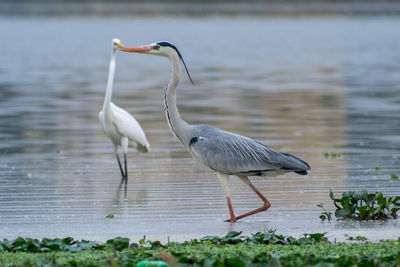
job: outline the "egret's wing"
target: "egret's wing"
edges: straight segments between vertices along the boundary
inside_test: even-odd
[[[137,144],[137,149],[142,152],[147,152],[149,149],[149,144],[147,140],[144,132],[138,122],[127,112],[121,108],[112,103],[111,102],[112,120],[114,125],[117,130],[122,136],[126,136],[129,140],[130,144],[131,143]]]
[[[282,170],[303,171],[310,169],[308,164],[301,160],[291,155],[278,152],[256,141],[246,137],[234,134],[211,127],[199,126],[204,128],[198,132],[199,136],[193,137],[190,142],[189,147],[194,156],[200,160],[200,162],[214,170],[225,173],[230,174],[255,175],[270,171]]]
[[[102,127],[104,131],[103,122],[103,111],[100,111],[99,114],[99,119],[100,123],[102,126]]]

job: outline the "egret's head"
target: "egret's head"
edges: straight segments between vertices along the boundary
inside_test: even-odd
[[[154,55],[166,57],[172,59],[177,56],[178,56],[184,65],[185,68],[191,82],[193,85],[193,82],[187,68],[182,56],[181,55],[179,51],[176,47],[176,46],[169,42],[165,41],[161,41],[159,42],[153,43],[149,45],[130,47],[125,47],[121,45],[122,47],[119,48],[120,51],[127,52],[133,52]]]
[[[112,41],[112,45],[114,50],[124,48],[124,46],[123,46],[118,38],[114,38]]]

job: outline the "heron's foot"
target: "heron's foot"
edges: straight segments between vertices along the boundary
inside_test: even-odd
[[[233,223],[237,221],[237,218],[235,217],[233,218],[231,218],[224,221],[227,222]]]
[[[236,220],[243,219],[241,218],[247,217],[251,215],[257,214],[257,213],[268,210],[271,206],[270,202],[268,200],[266,201],[265,201],[263,206],[259,208],[249,212],[243,214],[236,217]]]

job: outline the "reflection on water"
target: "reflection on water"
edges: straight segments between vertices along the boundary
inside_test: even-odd
[[[318,221],[319,209],[315,206],[321,201],[331,209],[328,193],[331,188],[336,192],[363,189],[383,191],[386,195],[400,195],[400,183],[389,179],[390,172],[399,174],[400,120],[400,74],[398,18],[251,18],[247,17],[225,18],[89,18],[0,18],[0,35],[10,42],[1,42],[0,95],[0,237],[31,236],[59,236],[72,235],[78,238],[103,239],[120,235],[137,238],[145,234],[149,237],[181,239],[234,230],[253,232],[273,228],[289,233],[324,231],[335,233],[350,229],[338,223],[322,224]],[[222,221],[228,216],[224,195],[215,174],[200,167],[170,133],[164,118],[162,102],[163,85],[170,79],[169,62],[163,58],[129,54],[118,54],[114,102],[133,114],[141,124],[151,144],[152,153],[144,154],[129,153],[130,175],[126,198],[119,188],[120,174],[108,140],[103,134],[98,119],[104,95],[108,64],[110,39],[118,37],[128,45],[145,44],[162,39],[173,41],[179,46],[197,85],[191,86],[185,76],[178,89],[178,102],[183,118],[192,123],[205,123],[255,138],[276,149],[296,155],[310,163],[313,172],[306,177],[290,174],[277,178],[253,178],[254,184],[272,201],[271,209],[232,226]],[[237,214],[259,207],[259,199],[240,181],[232,179],[231,187],[233,204]],[[398,226],[393,222],[361,230],[372,235],[378,231],[381,238]],[[339,159],[326,159],[324,152],[340,152],[344,156]],[[110,220],[105,218],[108,213],[114,213],[117,218]],[[373,170],[376,165],[382,166],[382,172]]]

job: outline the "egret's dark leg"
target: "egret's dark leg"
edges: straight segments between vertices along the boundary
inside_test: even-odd
[[[128,145],[129,141],[127,137],[123,136],[121,138],[121,146],[123,150],[124,156],[125,175],[124,177],[126,184],[127,182],[128,173],[127,164],[127,159]]]
[[[239,179],[240,179],[250,187],[261,199],[264,202],[263,206],[259,208],[249,212],[243,214],[236,217],[237,220],[263,211],[266,211],[271,205],[270,203],[262,194],[250,181],[247,176],[239,177]],[[229,221],[231,220],[227,220],[225,221]]]
[[[124,197],[126,200],[127,194],[127,180],[125,181],[124,192]]]
[[[115,154],[117,159],[120,170],[121,171],[122,179],[125,179],[125,175],[121,164],[120,159],[117,153]]]
[[[125,172],[125,181],[127,184],[128,175],[127,160],[127,155],[128,154],[124,153],[124,158]]]

